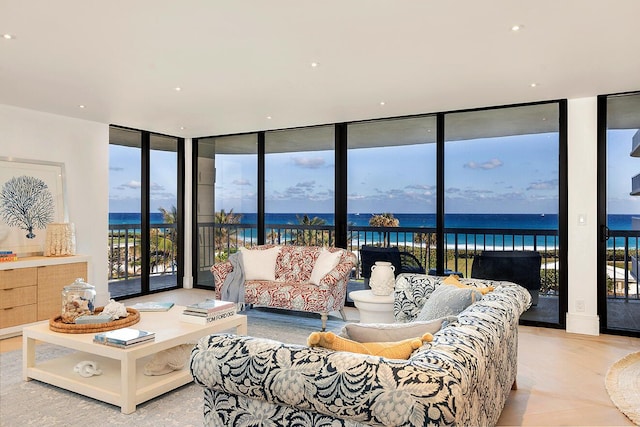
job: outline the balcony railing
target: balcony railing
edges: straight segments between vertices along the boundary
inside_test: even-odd
[[[609,298],[629,300],[640,300],[640,289],[638,281],[640,254],[640,239],[638,231],[629,231],[609,230],[609,234],[607,256],[607,291]]]
[[[542,254],[541,279],[541,295],[558,295],[558,235],[556,230],[530,229],[491,229],[445,228],[446,257],[445,268],[470,277],[473,257],[484,250],[534,250]],[[432,228],[350,226],[348,232],[348,249],[357,254],[362,245],[396,246],[402,251],[410,252],[418,258],[427,271],[436,267],[436,229]],[[607,281],[608,297],[613,299],[640,300],[640,286],[637,279],[640,268],[640,239],[637,231],[621,231],[611,230],[607,253]],[[211,283],[209,269],[214,263],[223,261],[240,247],[251,247],[257,243],[257,230],[254,224],[230,224],[198,223],[199,256],[198,283],[207,282]],[[141,278],[141,254],[140,223],[109,226],[109,282]],[[335,227],[326,225],[311,225],[271,224],[266,227],[266,242],[276,244],[312,245],[333,246],[335,242]],[[150,276],[176,275],[177,269],[175,240],[176,224],[152,224],[151,230]],[[362,274],[358,267],[354,272],[354,279],[358,281]]]
[[[494,229],[446,228],[445,232],[446,254],[445,269],[460,272],[466,277],[471,276],[471,268],[474,256],[484,250],[534,250],[540,252],[543,258],[541,270],[542,283],[541,292],[550,295],[558,295],[558,233],[554,230]],[[350,226],[348,232],[348,249],[357,254],[363,245],[396,246],[402,251],[410,252],[418,258],[427,271],[436,266],[436,228]],[[200,250],[199,270],[205,276],[212,264],[226,260],[229,254],[234,252],[241,246],[250,247],[256,244],[257,240],[256,226],[251,224],[232,224],[198,223]],[[334,227],[326,225],[312,225],[270,224],[266,226],[265,241],[272,244],[316,245],[333,246],[335,241]],[[360,266],[354,271],[354,279],[358,280],[361,276]]]
[[[109,264],[109,282],[141,278],[141,257],[142,253],[141,224],[120,224],[109,226],[108,260]],[[150,276],[156,276],[173,275],[177,274],[177,263],[176,230],[175,224],[150,224]]]

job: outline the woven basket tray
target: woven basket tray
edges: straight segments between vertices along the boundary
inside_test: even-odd
[[[102,332],[122,328],[127,327],[140,321],[140,315],[138,311],[132,308],[127,308],[128,317],[119,319],[104,323],[82,324],[71,324],[62,322],[60,315],[50,319],[49,324],[50,329],[55,332],[78,334]],[[105,307],[97,307],[95,310],[95,314],[99,314],[103,309]]]

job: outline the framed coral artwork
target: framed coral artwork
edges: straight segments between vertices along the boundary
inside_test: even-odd
[[[21,256],[42,255],[45,243],[47,224],[66,222],[68,218],[66,207],[64,164],[46,161],[30,160],[0,157],[0,251],[5,252],[11,251]]]

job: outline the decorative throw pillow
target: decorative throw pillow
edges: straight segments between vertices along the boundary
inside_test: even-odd
[[[471,304],[482,299],[482,295],[479,291],[472,287],[466,288],[460,288],[453,286],[442,285],[437,287],[426,301],[416,319],[422,321],[435,319],[446,316],[456,316]]]
[[[464,284],[459,281],[459,277],[453,273],[443,280],[444,284],[456,286],[460,288],[467,288],[474,289],[485,295],[495,289],[493,286],[483,287],[477,287]]]
[[[151,361],[146,364],[144,368],[144,374],[148,376],[153,376],[164,375],[173,371],[183,369],[190,359],[190,354],[195,344],[182,344],[159,352],[155,354]]]
[[[361,343],[370,342],[390,342],[403,340],[423,335],[426,333],[435,334],[448,322],[455,319],[455,317],[444,317],[428,321],[416,321],[408,323],[393,323],[389,324],[377,323],[349,323],[345,325],[343,329],[344,335],[350,339]]]
[[[240,248],[245,280],[275,280],[275,274],[276,260],[280,252],[280,246],[276,246],[272,248],[261,250],[250,250],[243,247]]]
[[[328,273],[337,266],[340,260],[341,256],[341,252],[332,252],[328,250],[324,249],[320,253],[316,260],[309,280],[311,284],[319,285],[320,280]]]
[[[345,351],[384,357],[394,359],[408,359],[413,351],[420,347],[423,342],[430,342],[434,337],[428,333],[419,338],[413,338],[396,342],[361,343],[348,339],[340,337],[332,332],[312,332],[307,340],[307,344],[312,347],[316,346],[338,351]]]

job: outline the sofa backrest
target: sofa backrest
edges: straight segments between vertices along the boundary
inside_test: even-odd
[[[313,246],[298,246],[286,245],[281,247],[281,251],[276,260],[276,268],[275,277],[276,281],[285,282],[293,282],[297,283],[308,282],[316,260],[320,252],[324,248]]]

